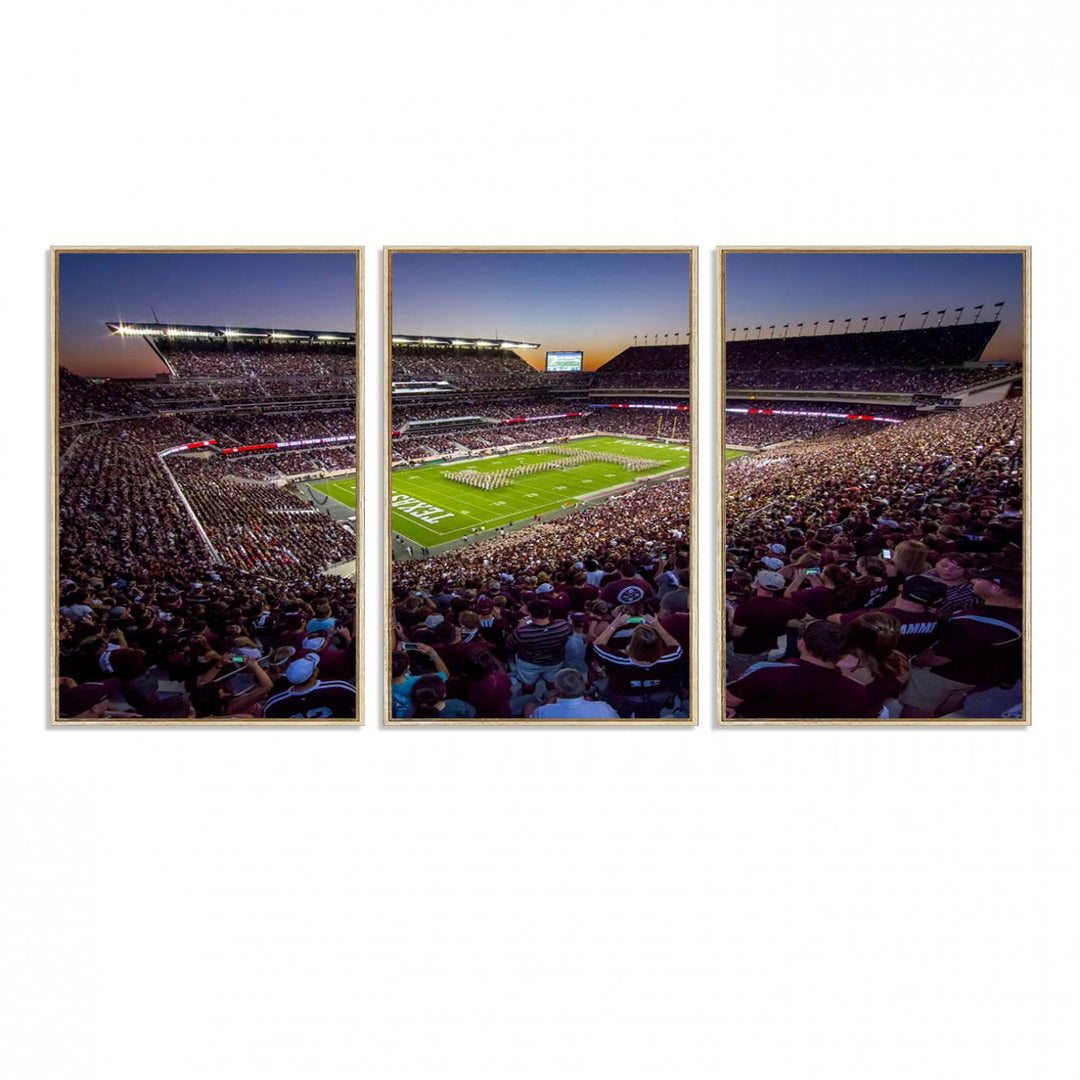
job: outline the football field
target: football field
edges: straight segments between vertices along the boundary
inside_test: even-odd
[[[432,547],[468,536],[476,528],[485,530],[530,518],[580,501],[589,494],[632,483],[637,477],[654,476],[689,465],[690,454],[688,446],[654,443],[628,437],[602,436],[573,441],[572,448],[655,460],[661,464],[645,473],[634,473],[619,465],[594,461],[577,466],[519,476],[507,486],[492,490],[483,490],[444,478],[443,474],[468,469],[484,472],[494,472],[520,465],[560,459],[560,455],[546,452],[543,446],[530,451],[433,464],[393,472],[391,524],[393,531],[423,546]]]
[[[744,455],[747,451],[725,449],[725,462],[733,460]]]
[[[355,510],[356,506],[356,477],[343,477],[341,478],[310,484],[311,487],[328,495],[333,499]]]

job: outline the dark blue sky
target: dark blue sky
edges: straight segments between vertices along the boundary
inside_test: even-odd
[[[103,325],[108,321],[153,322],[152,305],[162,322],[355,332],[356,259],[351,253],[132,253],[61,253],[59,264],[60,364],[80,374],[119,377],[149,377],[165,370],[144,341],[110,334]]]
[[[820,320],[819,334],[827,331],[827,320],[834,317],[836,331],[843,332],[843,319],[852,317],[851,332],[861,329],[863,315],[871,316],[866,331],[878,330],[880,314],[888,314],[886,329],[896,329],[899,314],[907,312],[904,328],[919,327],[923,309],[932,311],[927,325],[935,325],[937,309],[948,308],[945,325],[954,322],[956,307],[966,307],[960,321],[971,322],[974,304],[985,304],[980,321],[990,318],[996,301],[1005,300],[1001,325],[984,354],[984,359],[1020,360],[1022,335],[1022,255],[1008,253],[853,253],[842,254],[790,253],[728,253],[726,260],[725,301],[728,340],[733,327],[750,327],[751,338],[755,327],[776,324],[790,323],[789,336],[798,322],[804,322],[804,333],[810,332],[813,320]]]
[[[633,335],[669,334],[671,344],[677,331],[683,343],[689,328],[690,262],[689,253],[609,252],[547,253],[479,253],[411,252],[392,255],[393,333],[507,339],[540,343],[541,349],[520,353],[536,366],[542,366],[546,350],[583,349],[586,368],[592,369],[633,343]]]

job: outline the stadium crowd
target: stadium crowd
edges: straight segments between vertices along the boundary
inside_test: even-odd
[[[338,344],[293,346],[277,345],[247,346],[219,346],[209,343],[187,345],[158,338],[157,343],[178,376],[184,379],[197,378],[230,378],[243,375],[258,381],[274,376],[303,377],[352,376],[356,370],[355,346]]]
[[[393,401],[391,421],[395,429],[409,423],[465,417],[480,416],[490,419],[505,419],[558,412],[574,412],[586,410],[590,404],[587,398],[558,396],[532,393],[520,395],[490,395],[477,397],[469,394],[454,394],[447,400],[426,400],[413,397],[403,401],[399,398]]]
[[[822,437],[853,436],[873,430],[881,426],[873,421],[853,421],[841,418],[785,416],[758,413],[751,415],[727,413],[725,417],[725,440],[728,445],[743,447],[761,447],[791,441],[805,441]],[[816,404],[804,406],[809,409],[818,409]]]
[[[729,717],[747,719],[998,717],[1018,714],[1021,704],[1023,617],[1022,558],[1022,401],[1010,398],[999,403],[918,418],[861,436],[845,430],[770,455],[745,457],[726,465],[726,629],[727,709]]]
[[[301,398],[322,403],[335,398],[346,404],[355,399],[355,373],[317,378],[275,378],[259,379],[252,377],[198,380],[187,379],[158,381],[154,379],[90,379],[59,369],[59,419],[61,424],[84,423],[102,419],[132,417],[154,414],[164,410],[204,412],[215,405],[249,402],[263,406],[270,402],[291,401]]]
[[[198,548],[162,546],[152,559],[118,557],[123,570],[89,559],[67,561],[61,572],[59,606],[59,716],[68,719],[194,718],[341,719],[356,717],[354,625],[356,605],[354,584],[346,579],[314,575],[288,583],[200,561]]]
[[[689,345],[659,345],[655,346],[633,346],[624,350],[609,360],[595,372],[594,386],[598,389],[611,390],[617,388],[687,388],[689,384]]]
[[[955,393],[1006,378],[1014,378],[1020,376],[1020,365],[984,365],[977,368],[949,367],[891,368],[869,367],[860,369],[835,367],[813,368],[787,368],[773,366],[766,361],[755,363],[728,363],[726,370],[726,385],[733,390],[848,390],[853,391],[909,394],[916,390],[923,394],[944,394]]]
[[[435,346],[416,344],[393,344],[392,349],[392,378],[395,383],[416,380],[446,381],[465,390],[538,388],[544,385],[545,375],[534,368],[516,353],[508,349]]]
[[[202,380],[89,380],[61,370],[59,382],[59,717],[66,719],[200,718],[347,719],[357,716],[353,630],[356,606],[354,581],[324,573],[329,566],[355,558],[355,534],[285,488],[264,482],[275,475],[355,469],[355,449],[349,444],[226,457],[213,450],[158,457],[162,450],[211,438],[224,446],[343,435],[354,427],[353,393],[355,375],[353,350],[248,349],[229,356],[192,346],[180,364],[184,371],[229,376]],[[265,402],[259,413],[234,409],[231,401]]]

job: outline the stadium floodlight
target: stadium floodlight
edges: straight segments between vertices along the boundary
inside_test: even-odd
[[[994,316],[995,321],[999,321],[1001,312],[1005,304],[1005,301],[997,301],[994,306],[995,307]]]
[[[814,321],[813,324],[814,329],[812,335],[812,336],[816,336],[816,332],[819,324],[818,321]]]
[[[974,306],[974,310],[976,313],[973,323],[977,323],[981,315],[984,304],[979,304]]]
[[[955,309],[954,310],[956,314],[956,318],[954,321],[954,326],[958,324],[963,312],[966,309],[962,306]]]
[[[869,317],[870,316],[862,316],[862,322],[861,333],[865,333],[866,327]]]
[[[748,337],[748,332],[749,328],[748,327],[744,327],[744,339],[745,341]]]
[[[879,332],[883,331],[887,317],[888,316],[884,314],[879,317],[880,323],[879,328]]]
[[[922,317],[922,324],[920,325],[920,329],[925,327],[926,320],[930,313],[928,310],[921,313]]]
[[[771,339],[774,335],[775,328],[775,324],[773,324],[769,326],[770,332],[770,337]]]
[[[782,328],[784,332],[782,336],[785,338],[787,337],[787,333],[789,326],[789,324],[783,324]]]
[[[832,334],[834,327],[835,319],[829,319],[828,321],[830,334]]]
[[[902,329],[904,321],[906,317],[906,313],[902,313],[899,317],[899,321],[898,330]]]
[[[845,335],[849,331],[850,327],[850,322],[852,321],[851,317],[847,317],[844,321],[845,323]]]
[[[940,327],[943,320],[943,318],[946,313],[947,309],[942,309],[937,312],[938,318],[936,325],[936,327]]]
[[[757,340],[760,340],[761,332],[762,328],[760,325],[755,328],[757,332]]]
[[[798,336],[802,336],[801,333],[804,324],[801,322],[797,324],[797,330],[800,332]]]

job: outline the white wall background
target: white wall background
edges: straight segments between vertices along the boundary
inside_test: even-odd
[[[995,1078],[1076,1076],[1078,791],[1071,529],[1065,525],[1076,401],[1075,10],[1049,3],[547,3],[247,4],[194,2],[167,6],[131,3],[19,5],[5,15],[2,299],[4,320],[4,717],[0,727],[0,1071],[16,1080],[514,1077]],[[1031,730],[714,730],[709,625],[701,627],[703,725],[686,731],[383,730],[378,727],[379,678],[367,680],[368,728],[360,730],[47,730],[44,725],[48,598],[45,583],[47,246],[57,244],[367,244],[370,370],[379,364],[381,244],[698,244],[701,248],[701,528],[712,533],[714,244],[1033,244],[1036,642]],[[367,382],[368,642],[378,641],[381,431],[377,376]],[[714,558],[703,543],[702,611],[712,609]]]

